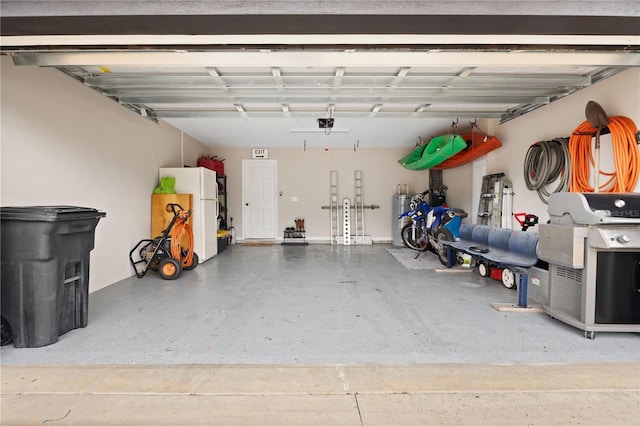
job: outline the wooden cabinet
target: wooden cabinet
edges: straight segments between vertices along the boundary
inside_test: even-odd
[[[172,211],[167,211],[166,206],[171,203],[179,204],[184,209],[191,209],[193,196],[190,194],[152,194],[151,217],[151,238],[159,237],[169,224],[173,217],[174,216]],[[192,217],[189,218],[189,223],[192,224]],[[181,241],[182,245],[186,244],[186,241]]]

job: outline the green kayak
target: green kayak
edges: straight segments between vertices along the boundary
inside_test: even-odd
[[[467,145],[463,137],[456,134],[446,134],[434,138],[426,144],[420,146],[410,153],[398,161],[402,165],[406,168],[412,170],[425,170],[436,166],[450,157],[465,149]]]

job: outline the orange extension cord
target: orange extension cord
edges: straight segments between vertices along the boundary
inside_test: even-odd
[[[171,256],[175,259],[180,260],[183,267],[192,267],[194,250],[194,237],[192,228],[188,221],[188,211],[182,210],[179,213],[179,217],[176,221],[170,233],[171,241]],[[181,246],[181,239],[184,232],[187,240],[185,248]],[[183,256],[183,249],[187,251]]]
[[[622,116],[609,117],[610,121],[608,127],[610,131],[613,150],[615,168],[614,172],[593,171],[609,178],[604,183],[599,185],[599,192],[632,192],[636,186],[640,172],[640,152],[635,139],[637,130],[635,123],[630,118]],[[569,192],[595,192],[589,180],[590,171],[595,164],[591,146],[591,142],[597,130],[591,126],[589,122],[585,121],[574,130],[569,141],[569,149],[572,165],[572,171]]]

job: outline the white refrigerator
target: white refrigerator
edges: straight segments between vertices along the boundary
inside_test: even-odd
[[[159,178],[172,175],[175,179],[175,189],[178,194],[193,194],[192,219],[194,238],[194,251],[198,256],[201,263],[217,255],[217,219],[219,214],[218,195],[218,188],[215,171],[201,167],[191,168],[159,168]]]

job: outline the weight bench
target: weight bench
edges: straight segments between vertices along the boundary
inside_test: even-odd
[[[447,250],[447,268],[453,267],[454,251],[458,251],[469,254],[478,261],[490,265],[511,270],[520,274],[520,282],[518,298],[518,307],[527,307],[527,269],[535,265],[538,260],[536,252],[538,237],[538,233],[520,231],[483,225],[475,225],[465,223],[461,225],[458,241],[440,241]]]

